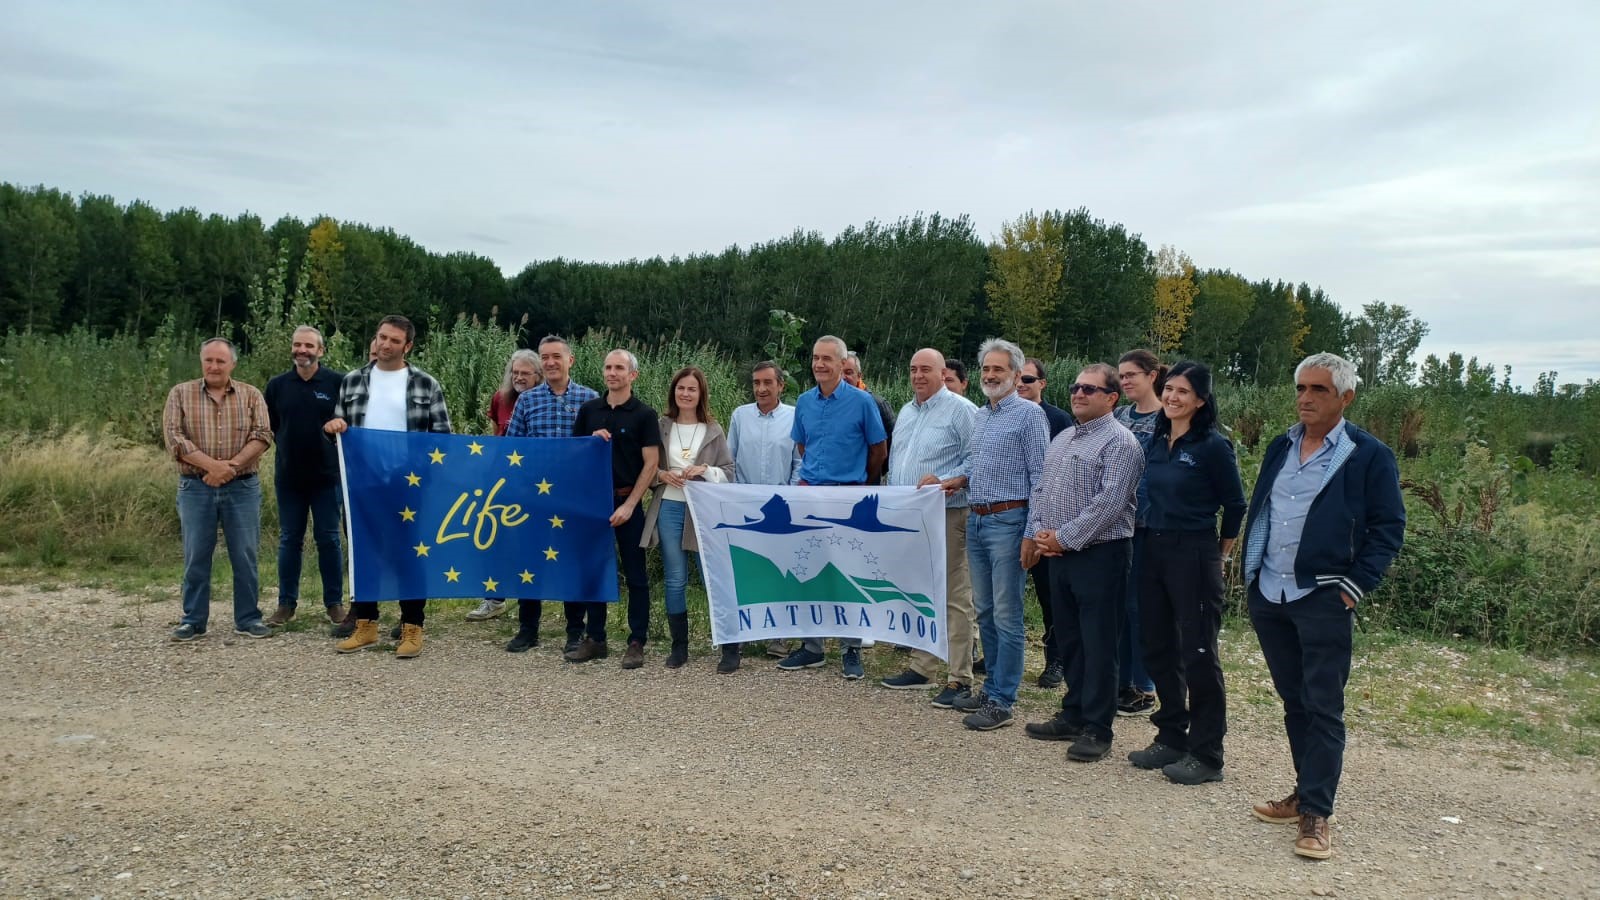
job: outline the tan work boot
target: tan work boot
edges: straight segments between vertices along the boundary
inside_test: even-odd
[[[375,645],[378,641],[378,621],[374,619],[358,619],[355,624],[355,629],[350,636],[336,645],[336,650],[340,653],[348,653],[358,651],[369,646]]]
[[[401,627],[401,637],[395,652],[396,658],[413,658],[419,655],[423,644],[423,627],[415,624],[403,623]]]
[[[1259,802],[1252,807],[1253,814],[1262,821],[1274,824],[1296,824],[1299,820],[1298,797],[1297,792],[1293,792],[1281,800]]]
[[[1331,848],[1331,835],[1326,817],[1304,812],[1299,819],[1299,835],[1294,847],[1294,853],[1307,858],[1322,860],[1330,858],[1333,854]]]

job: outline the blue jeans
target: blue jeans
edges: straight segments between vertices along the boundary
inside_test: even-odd
[[[664,568],[665,608],[668,615],[686,613],[686,587],[688,579],[688,553],[682,546],[687,507],[686,502],[662,499],[657,521],[657,530]]]
[[[986,661],[987,676],[983,688],[985,695],[1008,710],[1014,705],[1023,667],[1024,633],[1024,588],[1026,575],[1020,563],[1020,547],[1028,510],[1025,506],[984,516],[969,512],[967,523],[967,549],[974,605]]]
[[[1142,570],[1144,551],[1143,528],[1137,530],[1132,540],[1132,557],[1127,585],[1124,615],[1118,635],[1118,669],[1123,674],[1121,688],[1129,687],[1147,693],[1155,691],[1155,685],[1144,664],[1143,655],[1142,624],[1140,614],[1138,573]]]
[[[304,540],[308,519],[314,522],[313,539],[317,550],[318,568],[322,585],[322,603],[329,609],[342,603],[341,511],[340,490],[337,484],[311,488],[301,488],[286,485],[280,481],[275,486],[280,522],[280,538],[278,552],[279,586],[278,605],[294,609],[298,604]]]
[[[177,492],[177,506],[180,518],[184,556],[184,573],[182,587],[182,623],[200,628],[206,627],[210,611],[212,562],[218,525],[222,528],[233,573],[233,602],[235,627],[243,628],[260,621],[259,599],[258,550],[260,535],[260,485],[256,475],[247,475],[215,488],[205,484],[200,477],[181,476]]]

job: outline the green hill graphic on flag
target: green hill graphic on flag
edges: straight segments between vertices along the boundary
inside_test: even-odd
[[[903,591],[891,581],[856,577],[845,574],[830,562],[814,577],[803,581],[758,553],[729,543],[737,603],[742,606],[772,603],[804,602],[811,603],[851,603],[874,604],[898,599],[907,601],[920,613],[931,618],[935,615],[931,600],[925,595]]]

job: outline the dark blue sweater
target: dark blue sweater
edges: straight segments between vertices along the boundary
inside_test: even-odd
[[[1167,435],[1158,430],[1146,448],[1146,465],[1143,476],[1147,499],[1145,526],[1156,530],[1217,532],[1217,511],[1222,510],[1221,538],[1236,538],[1245,515],[1246,505],[1233,444],[1213,428],[1201,432],[1187,431],[1169,449]]]

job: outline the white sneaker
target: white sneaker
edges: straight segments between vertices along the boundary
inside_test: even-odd
[[[505,600],[484,599],[476,609],[468,613],[465,617],[467,621],[483,621],[495,618],[503,614],[505,605]]]

